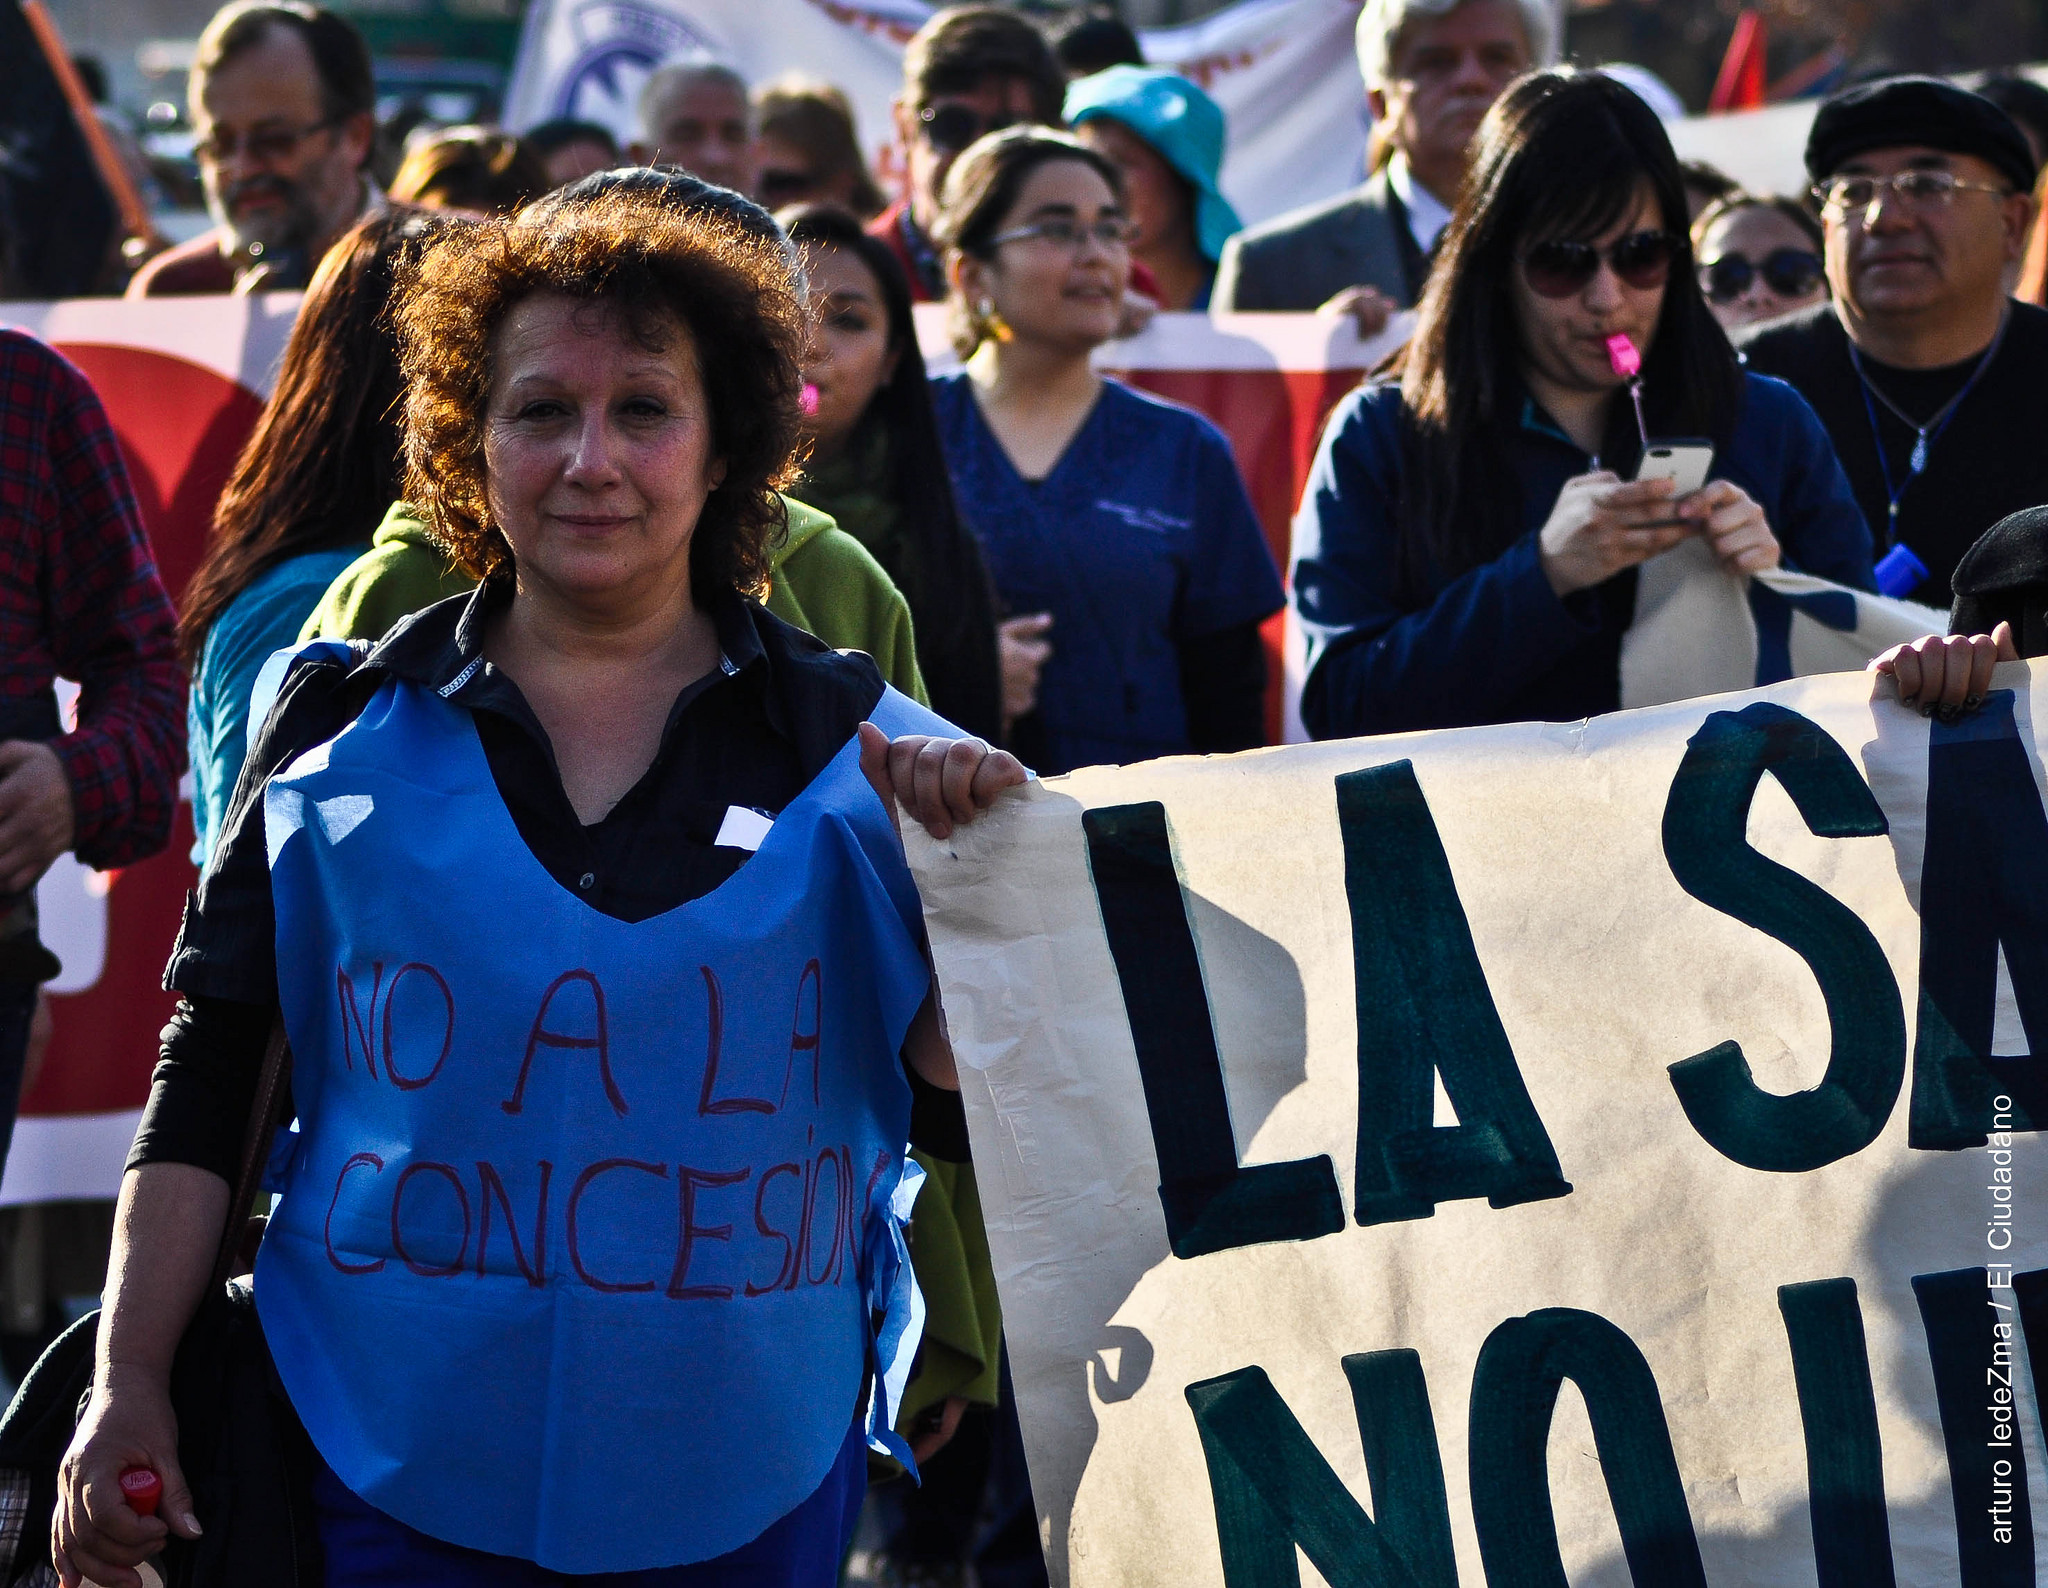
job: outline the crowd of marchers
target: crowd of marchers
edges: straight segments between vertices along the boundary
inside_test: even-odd
[[[1906,702],[1954,716],[1980,704],[1997,661],[2048,653],[2048,316],[2039,203],[2048,93],[2016,77],[1973,90],[1917,75],[1853,83],[1819,105],[1804,148],[1806,192],[1759,195],[1677,157],[1658,111],[1621,77],[1563,65],[1544,0],[1367,0],[1356,40],[1375,128],[1370,176],[1353,192],[1246,229],[1219,185],[1229,132],[1217,102],[1099,15],[1054,35],[994,4],[941,10],[910,39],[894,110],[900,192],[877,185],[839,90],[691,55],[652,72],[625,147],[593,123],[425,130],[380,184],[372,60],[351,24],[312,5],[238,0],[200,38],[189,94],[211,231],[139,264],[134,298],[297,288],[302,299],[273,391],[220,496],[204,561],[172,607],[99,398],[77,368],[26,333],[0,331],[0,478],[15,509],[1,559],[0,1116],[11,1128],[49,975],[31,890],[58,854],[115,867],[164,847],[188,759],[200,880],[166,956],[176,1004],[124,1176],[92,1377],[48,1517],[25,1523],[62,1584],[130,1585],[166,1549],[206,1563],[199,1580],[373,1584],[821,1585],[837,1581],[860,1526],[872,1574],[897,1583],[1045,1582],[958,1082],[892,813],[944,837],[1027,776],[1268,743],[1268,621],[1289,605],[1307,646],[1300,719],[1318,739],[1613,712],[1641,565],[1691,538],[1736,579],[1778,566],[1952,610],[1949,630],[1879,659]],[[1375,336],[1412,310],[1402,347],[1330,413],[1278,567],[1223,433],[1205,417],[1097,373],[1096,353],[1165,310],[1344,314]],[[253,1315],[284,1529],[220,1526],[218,1491],[185,1470],[174,1369],[264,1159],[270,1224],[229,1288]],[[958,368],[928,372],[912,305],[945,302]],[[1642,472],[1655,445],[1696,457],[1694,479]]]

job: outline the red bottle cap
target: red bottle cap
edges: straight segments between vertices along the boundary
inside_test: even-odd
[[[136,1513],[145,1517],[153,1516],[156,1512],[163,1488],[162,1481],[154,1471],[145,1467],[132,1467],[123,1470],[119,1476],[119,1485],[127,1502]]]

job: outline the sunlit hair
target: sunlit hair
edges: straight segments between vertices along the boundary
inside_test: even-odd
[[[1355,47],[1362,79],[1368,89],[1384,89],[1404,33],[1411,25],[1441,19],[1466,0],[1365,0],[1355,26]],[[1514,0],[1526,35],[1530,61],[1537,66],[1548,66],[1557,56],[1557,16],[1549,0]]]
[[[1018,125],[987,134],[961,152],[947,175],[933,241],[943,250],[983,260],[993,256],[992,240],[999,232],[1033,173],[1047,165],[1067,160],[1085,165],[1101,176],[1120,205],[1125,197],[1121,171],[1101,154],[1068,133],[1036,125]],[[952,341],[963,360],[993,334],[975,306],[961,302],[955,292]]]
[[[540,294],[601,306],[649,351],[674,350],[686,333],[710,412],[713,454],[727,471],[703,507],[691,544],[690,573],[695,591],[729,588],[753,595],[765,588],[772,550],[787,521],[778,492],[794,478],[805,323],[784,252],[721,217],[683,211],[647,192],[613,191],[584,202],[536,205],[516,220],[478,223],[430,250],[401,291],[396,313],[406,393],[406,494],[462,567],[478,578],[512,562],[511,548],[490,515],[484,444],[495,335],[517,305]]]
[[[1406,572],[1453,576],[1498,555],[1521,533],[1523,505],[1512,472],[1498,466],[1520,421],[1522,345],[1512,288],[1523,255],[1535,244],[1554,240],[1591,241],[1628,219],[1646,186],[1654,198],[1661,228],[1678,240],[1643,376],[1646,411],[1654,434],[1703,436],[1725,444],[1739,407],[1742,375],[1735,353],[1700,292],[1687,243],[1688,211],[1678,164],[1660,120],[1632,90],[1601,74],[1562,68],[1523,75],[1493,104],[1475,137],[1474,156],[1424,292],[1402,375],[1407,463],[1400,511]]]
[[[543,158],[518,137],[486,128],[472,126],[445,129],[411,146],[394,177],[388,193],[394,201],[432,208],[453,208],[489,213],[511,213],[548,190],[551,184]]]
[[[461,223],[419,212],[393,212],[357,224],[327,251],[309,282],[289,339],[274,389],[217,503],[207,555],[184,593],[179,630],[180,649],[188,663],[196,663],[205,637],[224,609],[263,572],[290,557],[366,543],[398,493],[402,474],[400,412],[402,392],[394,337],[387,316],[395,279],[432,238]]]

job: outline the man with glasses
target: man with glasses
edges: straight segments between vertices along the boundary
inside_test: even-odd
[[[1417,302],[1438,239],[1450,216],[1474,131],[1507,83],[1533,65],[1546,65],[1555,55],[1556,23],[1548,0],[1367,0],[1356,25],[1357,50],[1382,162],[1365,185],[1326,203],[1277,218],[1239,234],[1224,246],[1212,300],[1217,311],[1350,311],[1366,336],[1378,333],[1394,310]]]
[[[893,104],[905,193],[869,225],[869,233],[888,244],[902,263],[917,301],[939,301],[947,294],[942,262],[930,239],[945,178],[958,154],[983,134],[1017,123],[1060,126],[1066,79],[1046,42],[1034,26],[1013,12],[993,5],[969,5],[942,10],[925,23],[905,49],[903,90]]]
[[[257,4],[244,1],[218,11],[200,37],[189,89],[200,173],[215,228],[149,261],[128,284],[130,297],[174,295],[303,287],[325,250],[358,220],[383,208],[384,198],[365,170],[375,138],[372,69],[363,40],[350,23],[321,8],[293,0]]]
[[[1805,153],[1824,227],[1824,257],[1833,301],[1756,329],[1740,340],[1751,370],[1787,379],[1807,398],[1827,428],[1879,548],[1879,584],[1890,592],[1947,608],[1954,566],[1979,535],[2012,511],[2048,501],[2048,391],[2039,374],[2048,364],[2048,312],[2007,296],[2008,267],[2020,258],[2033,212],[2034,157],[2017,125],[1989,101],[1935,78],[1898,77],[1858,86],[1826,102],[1816,116]]]

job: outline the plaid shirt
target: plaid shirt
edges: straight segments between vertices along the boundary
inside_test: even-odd
[[[75,814],[75,852],[84,863],[103,869],[145,858],[168,842],[184,759],[184,684],[175,652],[173,609],[158,576],[134,495],[102,405],[83,373],[46,345],[21,331],[0,329],[0,629],[0,707],[18,710],[37,697],[47,698],[58,673],[79,683],[78,728],[51,743],[70,782]]]

